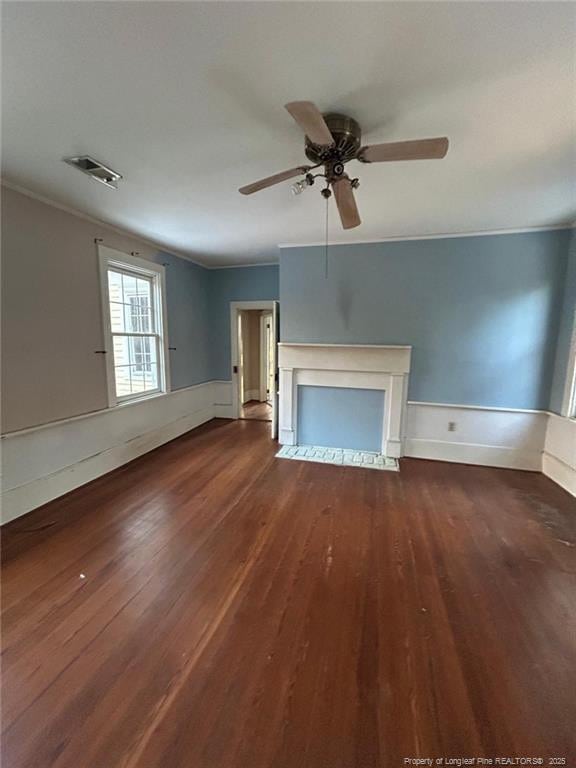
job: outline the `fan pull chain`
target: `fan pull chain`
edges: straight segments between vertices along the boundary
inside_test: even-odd
[[[325,227],[325,279],[328,279],[328,243],[329,221],[329,197],[326,197]]]

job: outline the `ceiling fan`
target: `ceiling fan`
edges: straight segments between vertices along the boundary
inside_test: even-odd
[[[366,163],[429,159],[441,159],[447,154],[449,142],[446,137],[425,139],[361,146],[361,128],[357,121],[347,115],[332,113],[323,115],[313,103],[308,101],[289,102],[284,106],[305,134],[305,154],[314,165],[302,165],[276,174],[240,188],[240,194],[248,195],[300,175],[305,176],[292,187],[297,194],[312,185],[318,176],[326,180],[326,186],[320,193],[328,199],[333,191],[343,228],[348,229],[359,226],[361,222],[353,192],[359,185],[359,179],[349,177],[345,170],[345,164],[354,159]],[[310,172],[322,166],[324,171],[314,174]]]

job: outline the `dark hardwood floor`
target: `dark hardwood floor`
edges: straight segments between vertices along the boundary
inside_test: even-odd
[[[3,538],[3,768],[401,768],[406,757],[565,757],[569,767],[576,755],[576,505],[573,498],[539,474],[403,459],[400,474],[275,459],[266,423],[215,421],[5,527]]]
[[[271,421],[272,415],[272,407],[268,403],[252,400],[254,401],[249,401],[242,406],[241,411],[241,419],[267,421]]]

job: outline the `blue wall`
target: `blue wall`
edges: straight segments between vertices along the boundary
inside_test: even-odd
[[[279,266],[245,267],[209,270],[179,257],[160,252],[154,260],[166,265],[166,288],[169,346],[177,348],[170,352],[171,382],[173,390],[216,379],[230,380],[231,376],[230,365],[230,301],[274,300],[279,298]]]
[[[381,343],[414,345],[409,395],[410,400],[529,409],[548,409],[568,259],[569,229],[533,233],[334,246],[330,248],[328,274],[325,278],[324,248],[314,247],[282,249],[280,267],[280,303],[282,341],[342,343]]]
[[[209,271],[210,332],[211,352],[211,364],[212,378],[219,380],[230,380],[231,376],[230,321],[230,301],[278,300],[279,296],[279,269],[277,265],[270,266],[217,269]]]
[[[567,374],[567,368],[569,357],[570,344],[573,331],[576,306],[576,231],[572,230],[563,300],[562,305],[560,327],[558,337],[550,401],[550,410],[557,413],[561,412],[564,391]]]
[[[300,445],[310,445],[381,452],[382,428],[384,408],[384,392],[376,390],[354,389],[334,387],[298,386],[298,441]]]
[[[177,349],[170,352],[171,389],[176,390],[213,379],[210,352],[209,281],[211,272],[184,259],[160,252],[155,260],[166,265],[166,294],[169,346]]]

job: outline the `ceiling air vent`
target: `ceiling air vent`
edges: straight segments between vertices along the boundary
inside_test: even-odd
[[[64,162],[78,169],[89,176],[111,188],[116,189],[118,181],[122,179],[122,175],[116,172],[89,156],[80,156],[74,157],[64,158]]]

